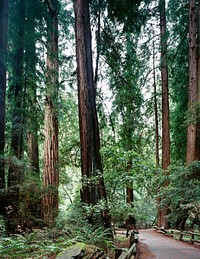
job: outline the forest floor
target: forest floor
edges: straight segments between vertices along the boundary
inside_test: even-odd
[[[66,249],[69,245],[69,241],[65,235],[55,235],[53,239],[49,234],[52,232],[42,233],[33,232],[26,236],[18,235],[14,235],[10,237],[0,238],[0,258],[10,259],[11,258],[21,259],[22,258],[55,259],[58,253]],[[157,232],[152,229],[140,229],[139,232],[139,241],[137,244],[137,250],[138,252],[136,258],[139,259],[200,259],[200,244],[193,245],[186,242],[180,241],[173,238]],[[127,239],[126,234],[126,229],[118,229],[114,241],[106,243],[105,253],[112,259],[115,258],[115,248],[121,248],[128,249],[130,245],[130,235]],[[89,258],[94,258],[92,257],[86,257]],[[56,234],[61,234],[60,232]]]
[[[168,237],[151,229],[146,229],[148,230],[139,230],[139,241],[137,245],[138,250],[137,259],[192,259],[199,259],[200,257],[200,245],[193,245],[186,242],[181,241],[173,239],[172,237]]]

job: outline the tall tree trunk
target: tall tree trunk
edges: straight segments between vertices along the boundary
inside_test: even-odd
[[[200,103],[200,0],[198,0],[198,19],[197,24],[198,22],[197,43],[197,103]],[[200,120],[200,109],[198,106],[197,115],[198,121],[197,121],[196,138],[196,151],[195,160],[200,160]]]
[[[188,112],[194,114],[196,114],[196,107],[195,107],[197,100],[197,61],[196,34],[196,28],[197,24],[196,19],[196,1],[194,0],[190,0],[189,3],[189,82],[188,103]],[[186,162],[188,164],[195,160],[196,148],[196,122],[192,122],[188,125],[187,134],[187,143]]]
[[[155,43],[154,39],[155,35],[153,30],[153,80],[154,98],[154,103],[155,121],[155,129],[156,147],[156,161],[157,175],[158,173],[158,169],[160,161],[159,156],[159,131],[158,114],[157,97],[156,77],[156,73],[155,58]],[[161,226],[162,224],[162,219],[160,204],[161,201],[160,198],[157,198],[158,212],[158,226]],[[159,191],[159,189],[157,186],[157,191]]]
[[[153,81],[154,97],[154,104],[155,120],[155,129],[156,145],[156,167],[158,167],[160,163],[159,154],[159,130],[158,113],[157,96],[157,92],[156,79],[156,75],[155,58],[155,41],[153,40]],[[155,37],[154,32],[153,33],[153,38]]]
[[[56,217],[58,213],[58,190],[59,180],[58,157],[58,126],[57,109],[58,87],[58,18],[57,1],[53,3],[51,0],[46,0],[48,12],[47,23],[47,75],[46,92],[45,115],[45,120],[44,133],[45,137],[44,146],[44,161],[43,182],[45,189],[42,199],[42,217],[44,221],[47,225],[52,226]]]
[[[168,74],[167,53],[167,45],[166,24],[165,2],[165,1],[166,0],[160,0],[160,20],[161,42],[161,66],[162,88],[162,168],[163,170],[167,170],[167,169],[170,164],[170,138],[169,117],[169,105],[168,84]],[[161,223],[166,229],[169,226],[167,218],[168,212],[168,207],[164,206],[161,213]],[[167,184],[167,180],[164,184],[166,188]]]
[[[100,152],[100,146],[99,131],[95,98],[95,91],[93,73],[92,57],[91,38],[90,24],[89,7],[89,2],[86,0],[75,0],[74,5],[75,14],[76,46],[77,67],[78,81],[78,90],[79,112],[80,138],[81,144],[81,159],[82,163],[81,165],[83,182],[81,194],[82,202],[88,204],[97,204],[102,199],[107,200],[103,176]],[[107,211],[107,209],[103,209],[101,214],[104,226],[106,227],[110,227],[110,223]]]
[[[7,44],[8,22],[8,0],[1,0],[0,3],[0,200],[1,198],[0,207],[0,214],[4,215],[6,214],[5,207],[5,197],[2,190],[5,189],[5,174],[4,159],[5,137],[5,105],[6,83],[6,68],[7,48]]]

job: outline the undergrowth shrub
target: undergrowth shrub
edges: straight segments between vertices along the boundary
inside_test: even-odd
[[[80,201],[75,200],[75,201],[70,207],[68,213],[64,211],[60,212],[58,218],[57,216],[56,224],[58,228],[62,229],[67,236],[68,236],[70,241],[73,242],[83,242],[87,244],[98,245],[96,246],[101,246],[105,243],[108,238],[110,231],[109,229],[105,229],[100,225],[98,221],[93,225],[89,223],[87,219],[89,214],[91,210],[95,214],[95,209],[99,211],[99,208],[88,206],[84,207]]]

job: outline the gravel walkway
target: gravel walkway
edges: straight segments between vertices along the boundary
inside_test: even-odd
[[[200,259],[200,249],[188,243],[182,241],[176,240],[171,237],[168,237],[162,234],[163,233],[158,233],[154,230],[139,230],[139,231],[138,254],[137,259]]]

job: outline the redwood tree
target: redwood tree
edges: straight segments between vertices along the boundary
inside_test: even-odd
[[[155,51],[155,34],[153,30],[153,80],[154,98],[154,104],[155,122],[155,130],[156,148],[156,167],[158,170],[159,164],[160,164],[159,151],[159,129],[158,112],[157,95],[156,75],[156,69],[155,60],[156,56]],[[160,203],[160,199],[158,196],[157,200],[158,210],[158,226],[161,226],[161,212]],[[157,173],[158,173],[158,171],[157,169]],[[159,192],[159,187],[158,190]]]
[[[5,136],[5,103],[6,81],[6,65],[7,47],[7,43],[8,21],[8,0],[1,0],[0,3],[0,193],[1,202],[0,207],[0,214],[5,214],[5,205],[4,200],[2,195],[2,191],[5,187],[5,177],[4,162],[4,158]]]
[[[89,9],[89,0],[75,0],[74,4],[75,16],[75,24],[76,46],[77,67],[78,85],[79,116],[80,137],[81,145],[81,156],[82,184],[81,197],[83,203],[90,205],[95,205],[102,199],[106,200],[106,193],[104,183],[102,165],[100,153],[100,146],[99,131],[95,98],[95,91],[93,73],[92,57],[91,38],[90,18]],[[103,208],[101,215],[105,227],[110,227],[110,223],[107,210]]]
[[[42,199],[42,217],[44,221],[47,225],[52,226],[54,222],[54,220],[58,213],[58,187],[59,181],[58,158],[58,126],[57,109],[58,87],[58,1],[45,0],[47,7],[47,61],[46,84],[46,91],[45,114],[45,118],[44,133],[45,137],[44,144],[44,161],[43,178],[43,182],[45,190]]]
[[[167,170],[167,169],[170,164],[170,138],[169,117],[169,104],[168,83],[168,73],[167,52],[167,45],[166,24],[165,2],[165,0],[160,0],[160,21],[161,43],[161,67],[162,89],[162,168],[163,170]],[[160,224],[166,228],[168,227],[168,219],[167,221],[168,207],[167,209],[165,205],[162,209],[161,214],[161,219],[158,219],[159,224]],[[167,184],[167,180],[164,184],[166,186]]]
[[[198,20],[197,22],[198,26],[197,45],[197,101],[199,104],[200,100],[200,0],[198,0]],[[199,122],[200,115],[199,111],[200,109],[198,109],[198,117],[196,137],[196,160],[199,160],[200,158],[200,120]]]

